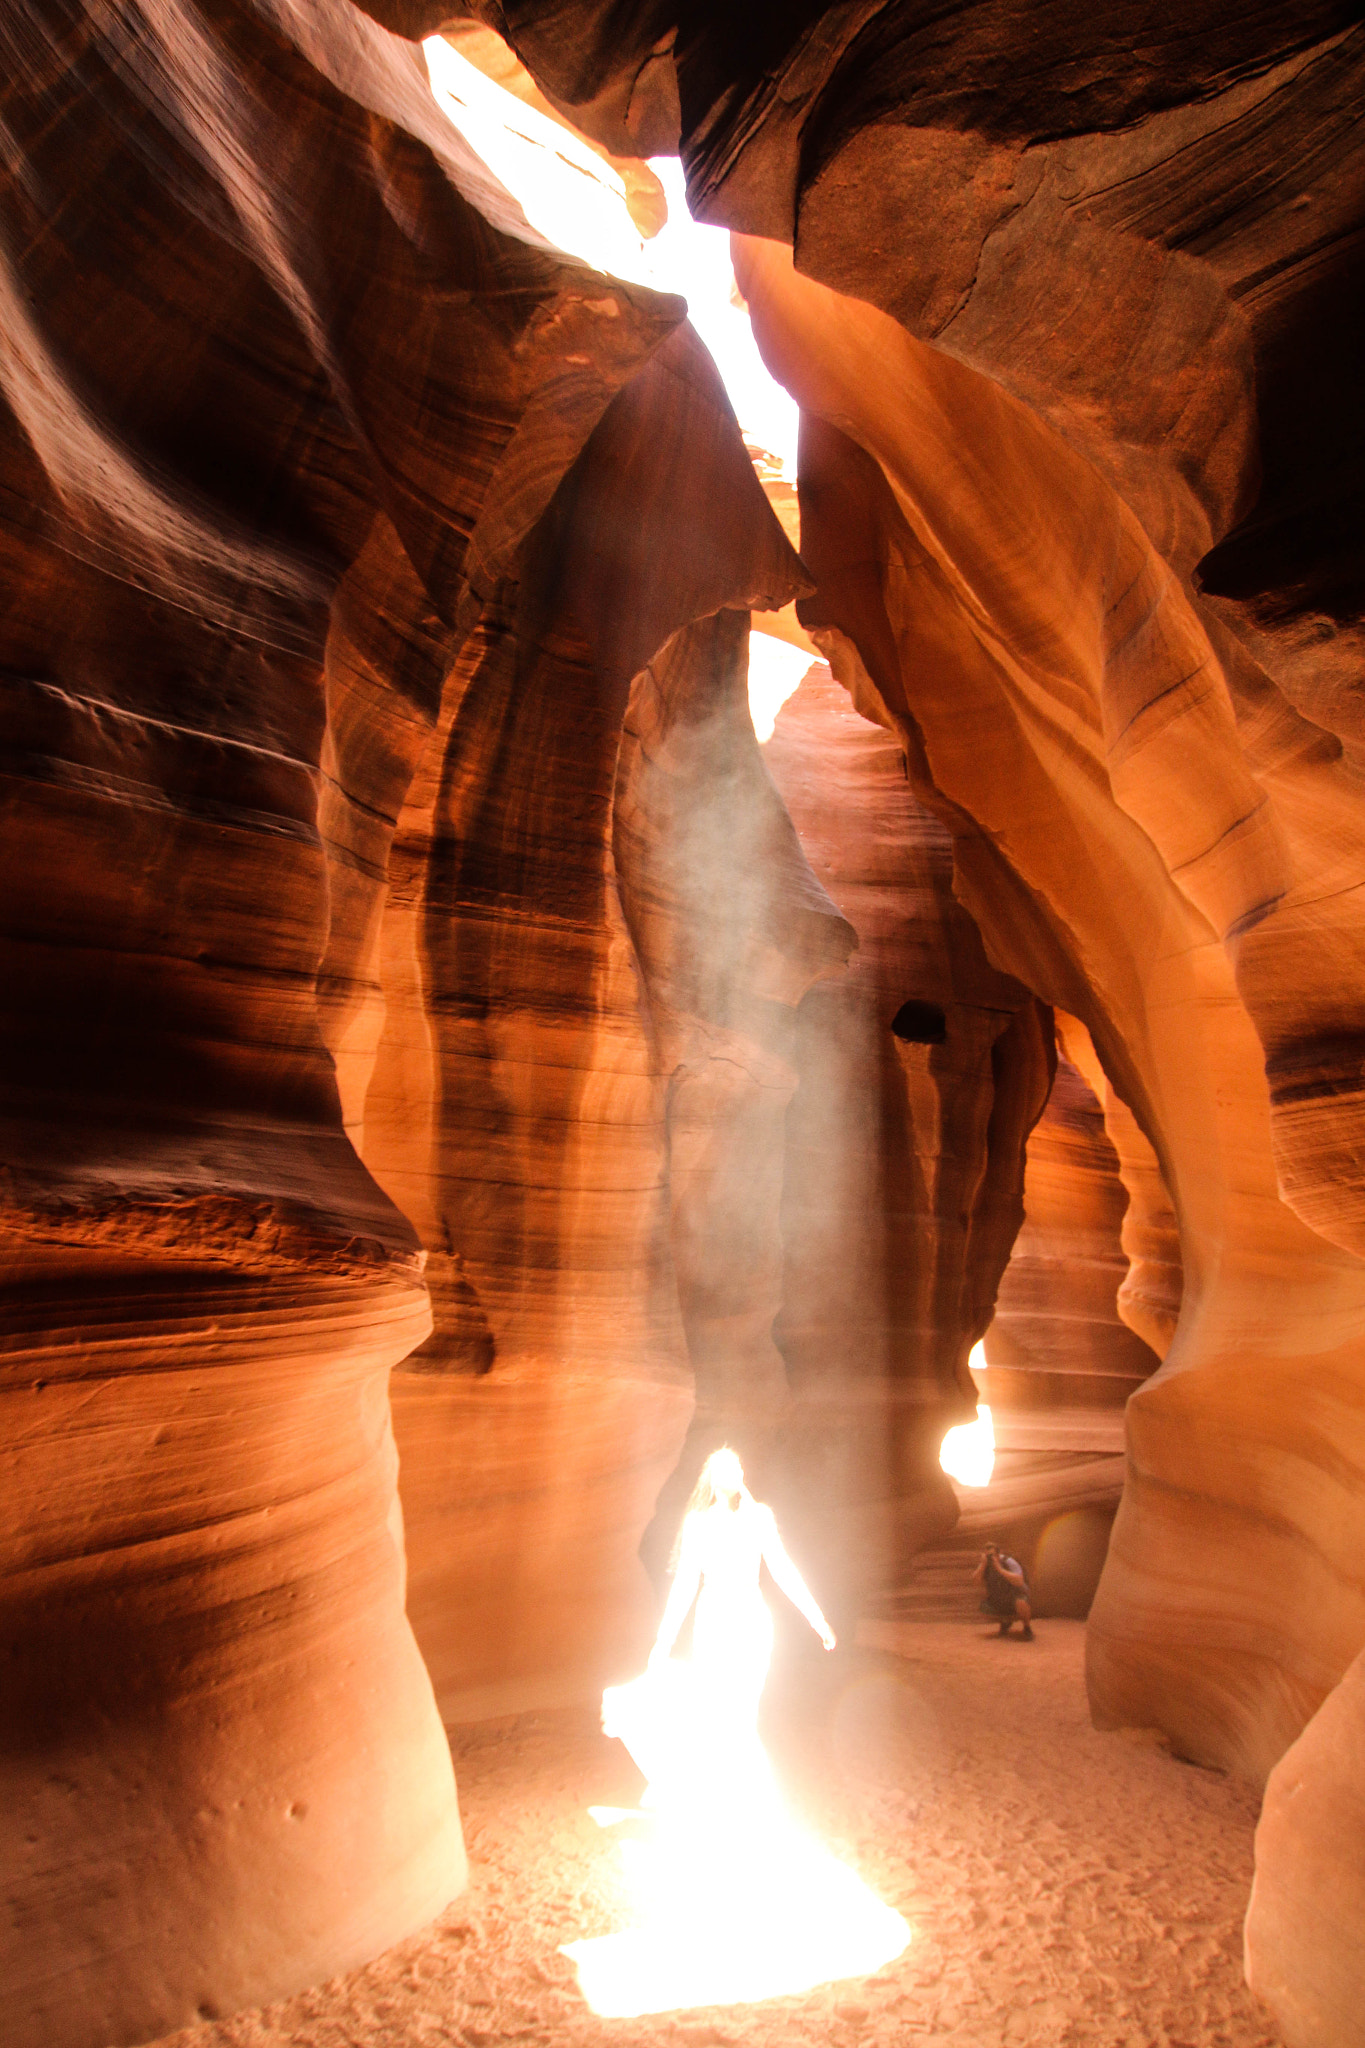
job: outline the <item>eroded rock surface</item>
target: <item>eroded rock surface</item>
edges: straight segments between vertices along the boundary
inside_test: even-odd
[[[1354,1441],[1353,1377],[1365,1275],[1354,1257],[1314,1235],[1282,1199],[1276,1181],[1265,1054],[1211,919],[1216,891],[1259,889],[1257,853],[1235,863],[1220,847],[1228,831],[1277,835],[1277,809],[1252,772],[1202,619],[1121,498],[1044,423],[978,374],[915,341],[885,315],[800,277],[777,245],[746,244],[740,276],[765,348],[816,419],[802,445],[803,553],[821,587],[807,613],[861,704],[903,736],[917,791],[953,828],[957,884],[996,960],[1087,1025],[1098,1054],[1153,1145],[1183,1229],[1183,1340],[1129,1408],[1130,1477],[1090,1638],[1096,1711],[1159,1722],[1195,1753],[1267,1770],[1356,1648],[1359,1555],[1351,1524],[1297,1476],[1315,1428],[1305,1409],[1324,1403],[1337,1444]],[[1267,1459],[1278,1469],[1282,1516],[1301,1517],[1328,1562],[1307,1609],[1298,1582],[1299,1539],[1256,1508]],[[1323,803],[1355,830],[1346,780],[1314,743]],[[1242,1420],[1216,1460],[1200,1448],[1229,1401]],[[1249,1543],[1258,1563],[1256,1614],[1242,1606]],[[1161,706],[1146,738],[1141,703]],[[1198,1552],[1197,1579],[1179,1562]]]
[[[1359,2036],[1365,1973],[1365,1804],[1359,1764],[1365,1740],[1365,1656],[1361,1654],[1269,1776],[1256,1837],[1256,1874],[1245,1930],[1247,1980],[1275,2014],[1288,2048],[1348,2048]]]
[[[681,305],[599,279],[546,250],[433,108],[415,52],[345,6],[83,11],[54,4],[7,16],[0,67],[6,124],[0,662],[5,701],[4,1096],[4,1834],[6,2038],[99,2048],[318,1979],[419,1926],[461,1886],[464,1866],[449,1760],[431,1689],[406,1620],[387,1372],[430,1328],[417,1234],[361,1165],[342,1124],[373,1020],[369,961],[392,829],[458,645],[615,394],[679,323]]]
[[[1023,1139],[1048,1090],[1051,1009],[1115,1148],[1130,1268],[1096,1356],[1165,1359],[1128,1404],[1126,1488],[1088,1642],[1097,1717],[1160,1726],[1184,1753],[1264,1776],[1300,1733],[1345,1802],[1359,1776],[1334,1734],[1365,1630],[1365,1223],[1359,677],[1361,30],[1346,0],[1256,9],[971,5],[929,18],[909,1],[761,14],[518,0],[480,6],[555,105],[616,156],[681,146],[695,203],[736,230],[739,277],[767,357],[802,405],[800,566],[783,542],[678,303],[602,279],[550,253],[433,109],[409,36],[443,25],[426,0],[322,0],[92,9],[34,0],[5,21],[0,675],[6,708],[4,1108],[6,1553],[5,1868],[19,1879],[4,1972],[14,2040],[97,2048],[341,1969],[421,1922],[461,1883],[459,1824],[432,1691],[402,1613],[404,1557],[385,1384],[396,1361],[415,1624],[447,1710],[582,1674],[639,1628],[649,1597],[633,1548],[661,1492],[665,1522],[708,1431],[732,1432],[816,1511],[804,1531],[854,1601],[948,1508],[928,1460],[1018,1225]],[[1273,1797],[1252,1951],[1286,2013],[1356,1982],[1350,1931],[1303,1935]],[[819,681],[784,715],[766,770],[742,713],[744,611],[794,600],[855,710]],[[1000,1341],[1030,1320],[1005,1294]]]
[[[846,973],[820,979],[800,1003],[793,1057],[800,1080],[786,1115],[786,1168],[781,1198],[784,1275],[776,1334],[794,1394],[790,1516],[818,1537],[836,1511],[845,1525],[836,1552],[856,1596],[880,1595],[902,1583],[915,1550],[950,1524],[955,1511],[937,1461],[944,1430],[975,1413],[966,1353],[990,1324],[997,1286],[1023,1215],[1024,1144],[1046,1101],[1053,1069],[1051,1020],[1025,987],[989,964],[973,920],[953,894],[950,835],[908,786],[903,753],[886,730],[861,715],[822,662],[782,709],[763,755],[817,877],[859,935]]]

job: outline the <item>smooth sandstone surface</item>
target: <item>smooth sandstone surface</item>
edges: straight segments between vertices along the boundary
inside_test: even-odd
[[[1043,1111],[1055,1066],[1051,1019],[1024,986],[991,966],[972,918],[953,894],[950,835],[907,783],[903,754],[889,733],[863,716],[821,662],[781,709],[763,757],[818,878],[858,934],[858,947],[843,974],[821,978],[800,1002],[794,1056],[799,1081],[787,1113],[787,1167],[780,1201],[784,1264],[781,1311],[773,1329],[800,1412],[793,1429],[804,1439],[789,1514],[812,1525],[838,1501],[846,1521],[839,1550],[859,1556],[858,1595],[881,1595],[902,1584],[915,1550],[950,1526],[954,1508],[936,1459],[945,1429],[975,1413],[966,1355],[990,1324],[997,1286],[1024,1213],[1024,1144]]]
[[[1129,1407],[1129,1479],[1090,1633],[1092,1701],[1102,1717],[1156,1722],[1194,1754],[1266,1772],[1355,1652],[1365,1610],[1358,1535],[1360,1386],[1355,1366],[1365,1273],[1352,1256],[1313,1234],[1278,1194],[1264,1053],[1210,918],[1217,888],[1254,890],[1259,854],[1236,866],[1218,852],[1224,818],[1275,842],[1274,774],[1258,785],[1239,741],[1232,699],[1207,680],[1221,673],[1193,604],[1107,481],[1032,413],[977,373],[916,341],[884,314],[801,277],[776,243],[738,243],[738,270],[762,345],[812,415],[802,458],[803,552],[821,587],[807,614],[864,708],[902,736],[918,793],[953,825],[957,883],[995,958],[1081,1021],[1160,1158],[1182,1228],[1183,1316],[1164,1368]],[[1336,1446],[1326,1485],[1301,1483],[1324,1429]],[[1324,758],[1319,769],[1328,803],[1338,771]],[[1141,746],[1143,701],[1159,709]]]
[[[1288,2048],[1346,2048],[1358,2039],[1365,1988],[1365,1804],[1359,1764],[1365,1740],[1365,1656],[1361,1654],[1269,1776],[1256,1836],[1256,1873],[1245,1929],[1247,1981],[1275,2012]]]
[[[1346,2],[1185,9],[886,4],[766,13],[517,0],[477,8],[552,105],[620,161],[681,146],[694,205],[727,226],[762,349],[803,409],[798,563],[773,517],[680,303],[599,277],[551,252],[433,108],[413,45],[445,16],[422,0],[93,8],[33,0],[0,26],[5,158],[0,276],[0,681],[4,700],[3,1119],[3,1783],[7,2017],[15,2042],[96,2048],[295,1990],[420,1926],[464,1881],[441,1719],[573,1695],[646,1639],[658,1558],[702,1448],[732,1434],[792,1524],[803,1564],[852,1614],[953,1513],[931,1456],[1005,1272],[995,1345],[1012,1427],[1031,1411],[1024,1356],[1076,1363],[1075,1296],[1050,1290],[1083,1239],[1087,1403],[1163,1359],[1127,1405],[1125,1490],[1089,1635],[1089,1689],[1100,1723],[1157,1726],[1186,1755],[1326,1790],[1268,1800],[1249,1955],[1283,2027],[1333,2026],[1360,1968],[1350,1924],[1305,1924],[1333,1851],[1311,1814],[1359,1795],[1349,1720],[1365,1626],[1365,1223],[1359,677],[1361,29]],[[742,651],[752,606],[828,656],[760,752],[744,714]]]
[[[367,969],[397,811],[433,726],[452,653],[612,399],[679,322],[680,305],[598,279],[546,250],[433,108],[415,52],[345,6],[87,14],[55,5],[7,17],[1,74],[7,135],[0,477],[5,731],[3,1456],[3,1975],[7,2041],[102,2048],[307,1983],[373,1953],[431,1917],[464,1883],[449,1750],[408,1620],[387,1374],[431,1329],[418,1235],[362,1166],[342,1122],[374,1007]]]

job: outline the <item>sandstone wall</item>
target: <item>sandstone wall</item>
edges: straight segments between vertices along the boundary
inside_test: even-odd
[[[1130,1479],[1091,1632],[1093,1700],[1103,1717],[1153,1719],[1195,1753],[1266,1770],[1350,1658],[1362,1617],[1350,1480],[1330,1499],[1298,1479],[1326,1412],[1337,1446],[1354,1441],[1357,1319],[1365,1305],[1360,1264],[1308,1230],[1277,1190],[1264,1051],[1207,911],[1235,924],[1247,891],[1260,892],[1271,850],[1234,864],[1223,847],[1229,833],[1276,845],[1277,810],[1241,748],[1231,699],[1194,606],[1100,473],[993,383],[912,339],[886,316],[799,277],[776,244],[744,245],[740,273],[765,348],[816,418],[803,448],[803,540],[832,657],[864,706],[903,736],[919,793],[953,824],[957,882],[995,958],[1086,1023],[1102,1061],[1155,1147],[1182,1228],[1185,1304],[1164,1372],[1129,1408]],[[1318,749],[1321,805],[1354,831],[1347,781]],[[1211,1457],[1204,1448],[1229,1402],[1240,1419],[1237,1439]],[[1310,1531],[1322,1574],[1306,1602],[1299,1530]],[[1317,887],[1309,862],[1294,876],[1286,851],[1278,876],[1287,897]],[[827,422],[836,416],[863,436],[866,448]],[[1146,739],[1141,702],[1160,707]],[[1260,1512],[1266,1487],[1276,1494],[1275,1516]]]
[[[7,2041],[103,2048],[290,1990],[368,1956],[430,1917],[464,1881],[448,1746],[407,1620],[386,1376],[431,1327],[417,1234],[361,1165],[344,1129],[376,1026],[371,959],[393,824],[434,721],[453,652],[617,391],[679,323],[681,306],[599,280],[547,252],[432,108],[415,52],[346,7],[81,10],[54,4],[10,12],[0,32],[4,123],[0,480],[5,805],[3,811],[4,1473],[1,1850]]]
[[[865,1600],[902,1585],[915,1550],[950,1526],[956,1508],[937,1461],[944,1430],[975,1413],[966,1353],[990,1323],[997,1285],[1022,1217],[1024,1143],[1046,1100],[1053,1069],[1051,1020],[1021,984],[990,966],[973,921],[953,894],[949,834],[909,787],[902,751],[884,729],[866,720],[821,663],[782,709],[763,755],[817,876],[859,935],[846,974],[821,979],[800,1002],[794,1058],[800,1079],[786,1116],[786,1167],[782,1192],[783,1288],[775,1334],[798,1405],[790,1516],[804,1528],[838,1504],[850,1591]]]
[[[1023,1140],[1047,1093],[1050,1006],[1103,1114],[1128,1196],[1123,1321],[1165,1360],[1128,1405],[1126,1487],[1089,1640],[1096,1715],[1161,1725],[1187,1753],[1264,1775],[1302,1731],[1316,1771],[1365,1633],[1365,1180],[1361,1173],[1360,553],[1349,538],[1365,470],[1358,372],[1362,37],[1350,5],[1036,10],[1029,0],[756,13],[512,0],[479,8],[586,133],[618,154],[681,146],[697,206],[736,228],[740,276],[768,359],[802,404],[801,569],[781,539],[680,307],[557,258],[433,110],[409,35],[441,25],[424,0],[335,1],[93,7],[33,0],[0,26],[7,151],[0,195],[0,672],[5,710],[3,1437],[11,1512],[3,1550],[5,1978],[12,2038],[98,2048],[280,1992],[371,1953],[432,1913],[463,1880],[457,1816],[435,1701],[408,1627],[386,1375],[395,1363],[415,1624],[447,1711],[487,1709],[626,1653],[650,1600],[634,1548],[662,1486],[661,1529],[711,1431],[741,1434],[852,1605],[948,1510],[929,1457],[1019,1221]],[[812,685],[762,759],[742,716],[743,612],[807,594],[802,615],[857,710]],[[1296,1984],[1271,1956],[1294,1891],[1272,1826],[1258,1940],[1285,2013],[1344,1968],[1339,1936]],[[842,1352],[830,1311],[857,1273],[864,1310]]]

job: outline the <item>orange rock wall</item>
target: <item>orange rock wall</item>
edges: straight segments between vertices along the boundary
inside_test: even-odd
[[[1265,1771],[1354,1654],[1363,1615],[1355,1516],[1355,1453],[1326,1494],[1299,1481],[1323,1427],[1340,1451],[1357,1440],[1356,1370],[1365,1268],[1309,1229],[1277,1190],[1265,1055],[1218,931],[1259,915],[1269,880],[1289,901],[1316,888],[1317,864],[1294,865],[1280,830],[1276,773],[1259,781],[1239,739],[1233,695],[1196,609],[1113,488],[1047,425],[978,374],[915,341],[885,315],[799,277],[775,244],[742,247],[739,272],[764,350],[815,419],[803,447],[803,552],[821,587],[807,614],[860,703],[903,737],[919,794],[953,825],[957,883],[995,959],[1086,1023],[1100,1057],[1155,1148],[1181,1224],[1185,1302],[1164,1372],[1129,1407],[1129,1481],[1091,1629],[1091,1685],[1100,1716],[1157,1721],[1193,1753]],[[1355,834],[1347,778],[1315,741],[1293,773],[1317,777],[1322,812]],[[1240,1419],[1238,1440],[1209,1455],[1211,1419],[1230,1403]],[[1303,1537],[1322,1564],[1305,1605]],[[1260,1511],[1267,1484],[1278,1501],[1273,1519]]]
[[[0,952],[5,1249],[0,1427],[11,1511],[0,1561],[3,1966],[13,2040],[105,2048],[344,1968],[422,1922],[463,1882],[463,1853],[438,1709],[475,1712],[583,1683],[648,1622],[645,1572],[701,1448],[730,1432],[850,1610],[949,1512],[930,1457],[1018,1226],[1024,1141],[1052,1072],[1048,1007],[1099,1105],[1127,1195],[1122,1322],[1165,1359],[1127,1408],[1127,1484],[1089,1636],[1096,1716],[1161,1725],[1187,1754],[1265,1775],[1280,1760],[1332,1808],[1357,1788],[1341,1733],[1365,1628],[1365,1216],[1356,506],[1365,476],[1358,368],[1361,30],[1346,0],[1247,10],[967,6],[928,19],[906,0],[845,15],[486,4],[547,95],[611,153],[682,148],[696,205],[739,230],[736,261],[764,351],[803,407],[800,569],[771,517],[681,306],[561,261],[434,113],[409,36],[441,25],[424,0],[379,0],[384,29],[342,0],[102,9],[38,0],[0,26],[7,151],[0,189],[0,676],[7,786]],[[1352,2011],[1350,1936],[1294,1933],[1313,1831],[1287,1829],[1273,1781],[1251,1955],[1291,2030],[1325,1984]],[[742,713],[743,613],[797,599],[840,684],[807,683],[762,758]],[[1034,1151],[1038,1239],[1082,1228],[1046,1202],[1047,1126]],[[410,1633],[386,1378],[399,1361],[393,1416],[404,1464]],[[1141,1357],[1105,1319],[1105,1358]]]
[[[367,1957],[430,1918],[464,1883],[464,1862],[447,1745],[408,1620],[387,1373],[431,1327],[418,1235],[363,1168],[345,1132],[378,1025],[374,949],[392,831],[457,646],[617,391],[678,324],[680,306],[598,280],[547,252],[434,112],[414,51],[341,4],[320,9],[29,10],[5,23],[0,485],[5,890],[0,911],[4,1249],[0,1405],[7,1513],[0,1548],[0,1858],[7,2041],[104,2048],[289,1991]]]

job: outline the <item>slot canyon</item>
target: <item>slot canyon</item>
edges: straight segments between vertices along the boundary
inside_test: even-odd
[[[884,2043],[966,2048],[1365,2048],[1365,711],[1365,24],[1354,0],[840,0],[742,8],[698,0],[0,0],[0,1044],[0,2048],[215,2048]],[[598,1724],[601,1693],[645,1671],[698,1471],[733,1446],[838,1640],[829,1655],[782,1600],[762,1729],[791,1799],[909,1930],[896,1960],[784,1993],[594,2012],[561,1949],[618,1924],[617,1839],[588,1810],[642,1811],[640,1774]],[[1022,1563],[1038,1629],[1003,1641],[972,1574],[988,1542]],[[988,1482],[949,1474],[946,1437],[991,1425]]]

